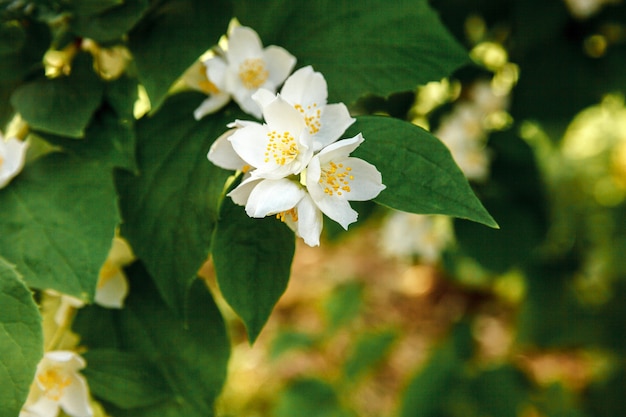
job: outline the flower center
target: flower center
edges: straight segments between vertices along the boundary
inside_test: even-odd
[[[275,217],[281,221],[281,222],[285,222],[288,217],[290,218],[293,223],[294,221],[294,223],[298,221],[298,214],[296,208],[292,208],[292,209],[278,213]]]
[[[51,368],[43,372],[38,374],[37,379],[45,392],[45,396],[54,401],[59,401],[66,387],[70,385],[71,381],[69,377],[62,375],[57,368]]]
[[[0,158],[0,169],[4,163],[5,160],[4,159],[1,155]]]
[[[324,192],[330,196],[336,195],[341,196],[345,192],[351,192],[350,181],[354,179],[354,177],[351,173],[352,169],[351,167],[344,167],[342,163],[337,164],[331,161],[327,167],[323,168],[320,177],[319,182],[324,188]]]
[[[239,76],[244,87],[248,89],[256,89],[262,86],[268,78],[269,74],[268,70],[266,70],[264,62],[262,59],[256,58],[258,59],[247,59],[239,66]]]
[[[298,147],[295,138],[290,134],[292,133],[286,131],[280,134],[276,131],[272,131],[267,134],[269,138],[265,154],[265,161],[267,164],[272,158],[277,165],[284,165],[294,160],[299,153]]]
[[[321,125],[320,118],[321,120],[321,109],[317,108],[317,104],[313,103],[312,105],[308,105],[306,109],[301,105],[299,104],[294,105],[295,109],[299,111],[304,118],[306,124],[309,130],[309,133],[312,134],[319,132]]]
[[[207,77],[206,72],[206,67],[200,64],[199,69],[201,81],[198,82],[198,85],[201,90],[208,95],[211,94],[218,94],[220,91],[215,84],[210,81]]]

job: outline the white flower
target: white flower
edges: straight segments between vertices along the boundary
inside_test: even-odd
[[[23,168],[25,160],[26,150],[28,146],[28,142],[21,141],[13,137],[5,140],[0,132],[0,188],[5,187]]]
[[[288,226],[310,246],[318,246],[323,225],[323,217],[321,212],[302,184],[294,180],[285,178],[275,180],[255,178],[252,174],[248,179],[244,180],[239,186],[228,194],[236,204],[245,206],[246,213],[251,217],[258,218],[274,215]]]
[[[190,88],[201,92],[209,96],[207,97],[194,112],[194,119],[199,120],[206,115],[216,112],[226,105],[230,100],[230,94],[219,90],[215,84],[208,79],[206,62],[210,62],[212,57],[205,61],[197,61],[187,70],[183,76],[183,80]]]
[[[298,111],[288,102],[278,96],[263,108],[263,114],[266,124],[250,122],[234,130],[227,139],[231,143],[236,154],[248,165],[254,169],[254,175],[260,178],[277,179],[300,173],[307,165],[313,155],[313,138],[309,132],[303,119]],[[217,165],[223,166],[216,160]],[[211,159],[211,151],[208,158]]]
[[[403,258],[409,258],[413,256],[419,256],[425,263],[434,263],[439,260],[441,253],[453,240],[452,224],[450,218],[446,216],[426,215],[421,215],[397,211],[392,211],[383,223],[381,241],[382,250],[387,254]]]
[[[357,220],[358,213],[350,207],[349,201],[365,201],[375,198],[380,192],[386,188],[382,183],[381,173],[372,165],[361,159],[348,156],[364,141],[361,133],[352,138],[338,141],[324,148],[310,160],[306,173],[306,186],[315,204],[323,213],[346,229],[349,225]]]
[[[315,72],[311,66],[307,66],[296,71],[286,80],[279,95],[294,106],[303,117],[310,134],[314,136],[314,150],[317,151],[339,139],[348,127],[354,123],[355,119],[351,117],[347,108],[344,103],[327,104],[327,82],[321,73]],[[253,97],[262,108],[276,97],[269,91],[261,89]]]
[[[94,300],[96,304],[109,308],[122,308],[124,300],[128,293],[128,282],[123,270],[123,267],[133,262],[135,259],[131,249],[125,240],[116,236],[114,238],[112,246],[108,256],[99,273],[99,277]]]
[[[279,85],[283,83],[294,67],[297,60],[283,48],[276,46],[270,46],[263,48],[260,38],[255,31],[248,27],[236,26],[230,32],[228,38],[228,46],[226,50],[219,54],[204,61],[208,80],[215,88],[216,93],[229,94],[239,105],[246,112],[260,118],[262,113],[258,104],[252,99],[252,95],[260,88],[275,92]],[[211,107],[203,103],[206,108],[198,108],[196,118]]]
[[[78,372],[86,366],[84,359],[76,353],[69,351],[52,351],[46,353],[38,365],[31,394],[20,415],[43,417],[56,417],[61,409],[68,415],[72,417],[90,417],[94,415],[89,403],[89,394],[86,379]]]

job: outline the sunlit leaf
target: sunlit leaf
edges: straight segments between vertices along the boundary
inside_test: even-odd
[[[21,279],[13,266],[0,257],[0,304],[2,311],[0,318],[0,384],[2,388],[0,392],[0,417],[13,417],[18,415],[21,408],[26,399],[35,374],[36,367],[43,354],[43,338],[40,313],[31,292]]]
[[[454,161],[449,151],[443,143],[426,131],[410,123],[388,117],[364,116],[359,118],[346,135],[354,135],[361,131],[365,140],[353,154],[375,165],[382,174],[382,182],[388,187],[374,200],[379,203],[399,210],[422,214],[442,214],[471,220],[496,228],[497,224],[485,209],[472,191],[467,180]]]
[[[7,260],[16,264],[28,285],[36,288],[51,289],[87,300],[93,298],[100,269],[109,251],[118,219],[115,194],[110,168],[101,163],[79,159],[66,154],[52,153],[25,167],[24,171],[5,188],[0,191],[0,206],[4,212],[0,219],[0,251]]]

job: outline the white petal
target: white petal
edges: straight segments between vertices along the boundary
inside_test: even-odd
[[[119,309],[123,307],[124,300],[128,294],[128,282],[123,272],[120,269],[119,272],[105,280],[102,284],[99,283],[97,287],[94,300],[96,304],[105,307]]]
[[[288,102],[279,95],[276,99],[267,104],[263,110],[263,116],[268,126],[273,130],[281,132],[281,133],[286,131],[295,136],[299,136],[301,132],[305,129],[306,125],[299,112]]]
[[[246,207],[247,214],[251,217],[260,218],[292,209],[304,196],[305,192],[299,184],[293,181],[285,179],[271,180],[267,179],[260,182],[251,192]]]
[[[71,383],[66,387],[63,395],[60,401],[60,405],[64,412],[73,417],[89,417],[93,416],[93,411],[89,404],[89,395],[86,381],[83,376],[77,374],[71,379]]]
[[[217,166],[227,170],[241,170],[247,163],[242,159],[239,156],[235,151],[232,144],[228,139],[237,129],[231,129],[220,136],[211,146],[207,156],[208,160]]]
[[[4,142],[0,134],[0,188],[4,187],[16,176],[20,173],[24,165],[26,152],[29,142],[27,141],[21,141],[15,138],[10,138]]]
[[[241,206],[245,206],[249,198],[251,192],[262,179],[249,176],[249,177],[245,179],[234,189],[227,194],[232,199],[234,203]]]
[[[243,111],[253,116],[258,119],[262,119],[262,109],[257,102],[253,99],[251,94],[254,90],[251,91],[240,85],[235,87],[232,92],[234,101],[238,104]],[[234,82],[241,84],[238,79]]]
[[[203,62],[206,67],[206,73],[208,80],[214,84],[219,90],[223,91],[227,91],[226,86],[226,75],[228,71],[228,66],[224,59],[220,57],[214,57],[207,60]]]
[[[44,396],[43,396],[33,404],[26,407],[26,412],[28,417],[57,417],[59,412],[59,404],[56,402],[51,400]],[[22,417],[22,414],[19,415]]]
[[[350,157],[335,162],[341,163],[346,167],[351,167],[351,172],[350,191],[344,193],[345,199],[353,201],[366,201],[375,198],[380,192],[386,188],[382,183],[382,177],[380,172],[371,164],[361,159]]]
[[[252,99],[257,102],[260,108],[264,108],[266,106],[271,102],[276,99],[277,96],[269,90],[261,88],[252,95]]]
[[[247,59],[263,58],[262,43],[257,33],[252,28],[240,26],[233,29],[228,38],[228,49],[226,52],[229,63],[232,68],[238,68],[241,63]]]
[[[230,100],[230,94],[226,93],[220,93],[211,95],[201,103],[199,107],[194,111],[194,119],[199,120],[205,116],[205,115],[215,113],[226,105]]]
[[[360,132],[359,134],[352,138],[340,140],[327,146],[320,151],[318,155],[320,160],[320,164],[323,165],[327,163],[332,160],[339,159],[346,157],[358,147],[364,140]]]
[[[307,66],[295,71],[286,81],[280,93],[283,97],[294,105],[299,104],[305,108],[309,105],[315,104],[319,107],[326,105],[327,99],[327,85],[325,80],[321,73],[313,71],[312,66]]]
[[[113,240],[112,246],[109,253],[108,258],[113,264],[120,266],[125,266],[129,264],[135,260],[135,257],[130,246],[126,240],[120,237],[115,236]]]
[[[74,372],[84,368],[86,364],[85,360],[81,356],[76,353],[71,351],[60,350],[58,351],[52,351],[46,352],[40,366],[43,370],[45,367],[57,364],[62,364],[64,368]]]
[[[341,137],[348,127],[352,125],[357,120],[350,116],[348,109],[343,103],[326,105],[322,110],[321,118],[320,122],[321,126],[319,131],[315,135],[315,150],[317,151],[325,147],[334,142]]]
[[[259,123],[255,123],[235,130],[228,138],[234,150],[245,163],[255,168],[265,165],[265,156],[268,140],[268,127]]]
[[[353,210],[347,200],[325,196],[318,200],[314,200],[317,206],[326,216],[340,224],[346,231],[349,225],[357,220],[358,214],[355,210]]]
[[[296,58],[284,49],[284,48],[272,45],[267,47],[263,52],[265,64],[269,74],[269,78],[275,87],[283,83],[293,69],[296,63]]]
[[[297,206],[298,221],[296,227],[296,234],[302,238],[308,246],[319,246],[320,242],[320,237],[323,226],[323,218],[322,213],[315,204],[310,195],[306,194],[300,201]]]

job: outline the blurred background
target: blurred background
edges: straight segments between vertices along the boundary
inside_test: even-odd
[[[227,384],[218,404],[218,416],[254,417],[259,416],[541,417],[626,416],[626,227],[626,3],[617,0],[434,0],[430,1],[454,36],[469,49],[474,64],[459,70],[454,76],[389,98],[367,97],[352,109],[355,114],[383,114],[408,120],[435,133],[446,145],[501,229],[495,230],[461,220],[396,212],[368,203],[357,205],[361,220],[347,233],[327,220],[322,248],[310,248],[298,242],[290,284],[256,343],[250,347],[243,326],[222,302],[234,345]],[[217,293],[212,267],[208,263],[202,273]]]

